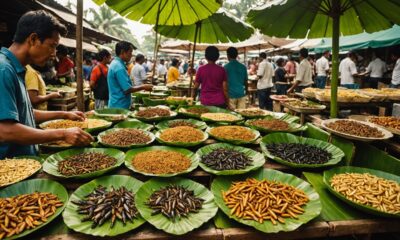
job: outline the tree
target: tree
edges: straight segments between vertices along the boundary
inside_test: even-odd
[[[89,20],[93,25],[98,30],[119,38],[130,42],[134,45],[139,48],[140,47],[139,43],[136,38],[132,34],[127,26],[126,20],[121,17],[115,12],[105,5],[103,5],[97,10],[90,8],[89,11],[92,15],[92,19]]]

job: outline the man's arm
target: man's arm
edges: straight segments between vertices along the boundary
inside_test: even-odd
[[[58,92],[54,92],[43,96],[40,96],[36,90],[28,90],[28,93],[30,100],[33,105],[37,105],[48,101],[51,99],[56,98],[62,97],[61,96]]]
[[[223,89],[225,100],[226,103],[229,108],[228,104],[229,106],[229,98],[228,89],[228,85],[227,80],[224,80],[223,83]]]
[[[42,130],[29,127],[14,121],[0,121],[0,143],[14,143],[22,145],[27,145],[38,144],[57,141],[64,141],[70,144],[78,146],[84,146],[89,144],[93,139],[89,134],[78,128],[62,129]]]
[[[68,119],[73,120],[82,121],[86,118],[82,112],[76,111],[67,112],[65,111],[48,111],[34,110],[34,114],[35,120],[38,123],[58,119]]]
[[[191,95],[192,95],[192,96],[194,100],[197,96],[197,90],[199,89],[200,85],[200,83],[196,81],[194,87],[193,87]]]

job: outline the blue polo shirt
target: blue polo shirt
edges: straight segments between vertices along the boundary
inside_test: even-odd
[[[4,121],[7,120],[17,122],[30,127],[35,128],[35,124],[33,110],[25,85],[25,69],[18,60],[13,53],[6,48],[2,47],[0,51],[0,121]],[[37,145],[20,145],[12,143],[0,143],[0,159],[9,158],[20,155],[37,155]]]
[[[242,64],[236,60],[230,60],[224,67],[227,74],[228,82],[228,92],[229,98],[241,98],[245,96],[245,83],[248,79],[248,75],[246,67]]]
[[[131,94],[123,93],[132,87],[132,83],[127,71],[126,63],[119,57],[115,57],[111,63],[109,67],[107,78],[108,78],[109,99],[108,106],[110,108],[119,108],[130,109],[131,103]]]

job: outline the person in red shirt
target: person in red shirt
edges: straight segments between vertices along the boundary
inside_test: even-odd
[[[108,103],[109,95],[107,77],[108,72],[108,68],[107,64],[110,64],[111,60],[111,53],[104,49],[98,53],[98,59],[99,63],[94,67],[91,73],[90,80],[90,86],[94,93],[95,101],[95,109],[102,109],[107,107]]]
[[[57,55],[58,61],[56,65],[57,76],[59,80],[61,83],[72,82],[74,77],[74,73],[73,70],[74,66],[74,62],[68,57],[68,48],[62,45],[57,46]]]

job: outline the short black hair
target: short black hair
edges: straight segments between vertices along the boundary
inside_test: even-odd
[[[218,48],[217,48],[214,46],[208,46],[205,51],[205,58],[210,61],[216,61],[218,60],[220,55],[219,52]]]
[[[307,58],[309,54],[307,49],[306,48],[302,48],[301,50],[300,48],[300,56],[304,57],[302,58]]]
[[[39,10],[37,11],[30,11],[24,14],[18,21],[16,31],[14,35],[13,41],[17,43],[23,43],[32,33],[36,33],[42,43],[45,39],[51,38],[54,32],[58,32],[61,36],[65,36],[67,33],[67,28],[62,24],[54,16],[47,12],[43,10]]]
[[[135,62],[138,62],[145,59],[144,55],[141,54],[137,54],[135,58]]]
[[[238,50],[234,47],[229,47],[227,50],[227,56],[232,59],[236,59],[238,55]]]
[[[173,66],[177,66],[179,62],[179,60],[175,58],[174,57],[171,61],[171,65]]]
[[[115,49],[116,55],[119,56],[122,52],[123,51],[125,52],[130,50],[131,49],[133,50],[134,49],[134,45],[132,43],[125,41],[121,41],[117,43]]]
[[[66,56],[68,53],[68,48],[66,46],[62,45],[58,45],[56,49],[58,55],[59,54]]]
[[[110,56],[111,54],[108,50],[104,49],[103,48],[100,52],[99,50],[98,57],[98,61],[101,61],[105,58]]]
[[[285,60],[283,58],[279,58],[276,62],[277,65],[281,67],[282,66],[283,66]]]
[[[267,58],[267,54],[264,52],[263,52],[259,54],[259,57],[265,59]]]

